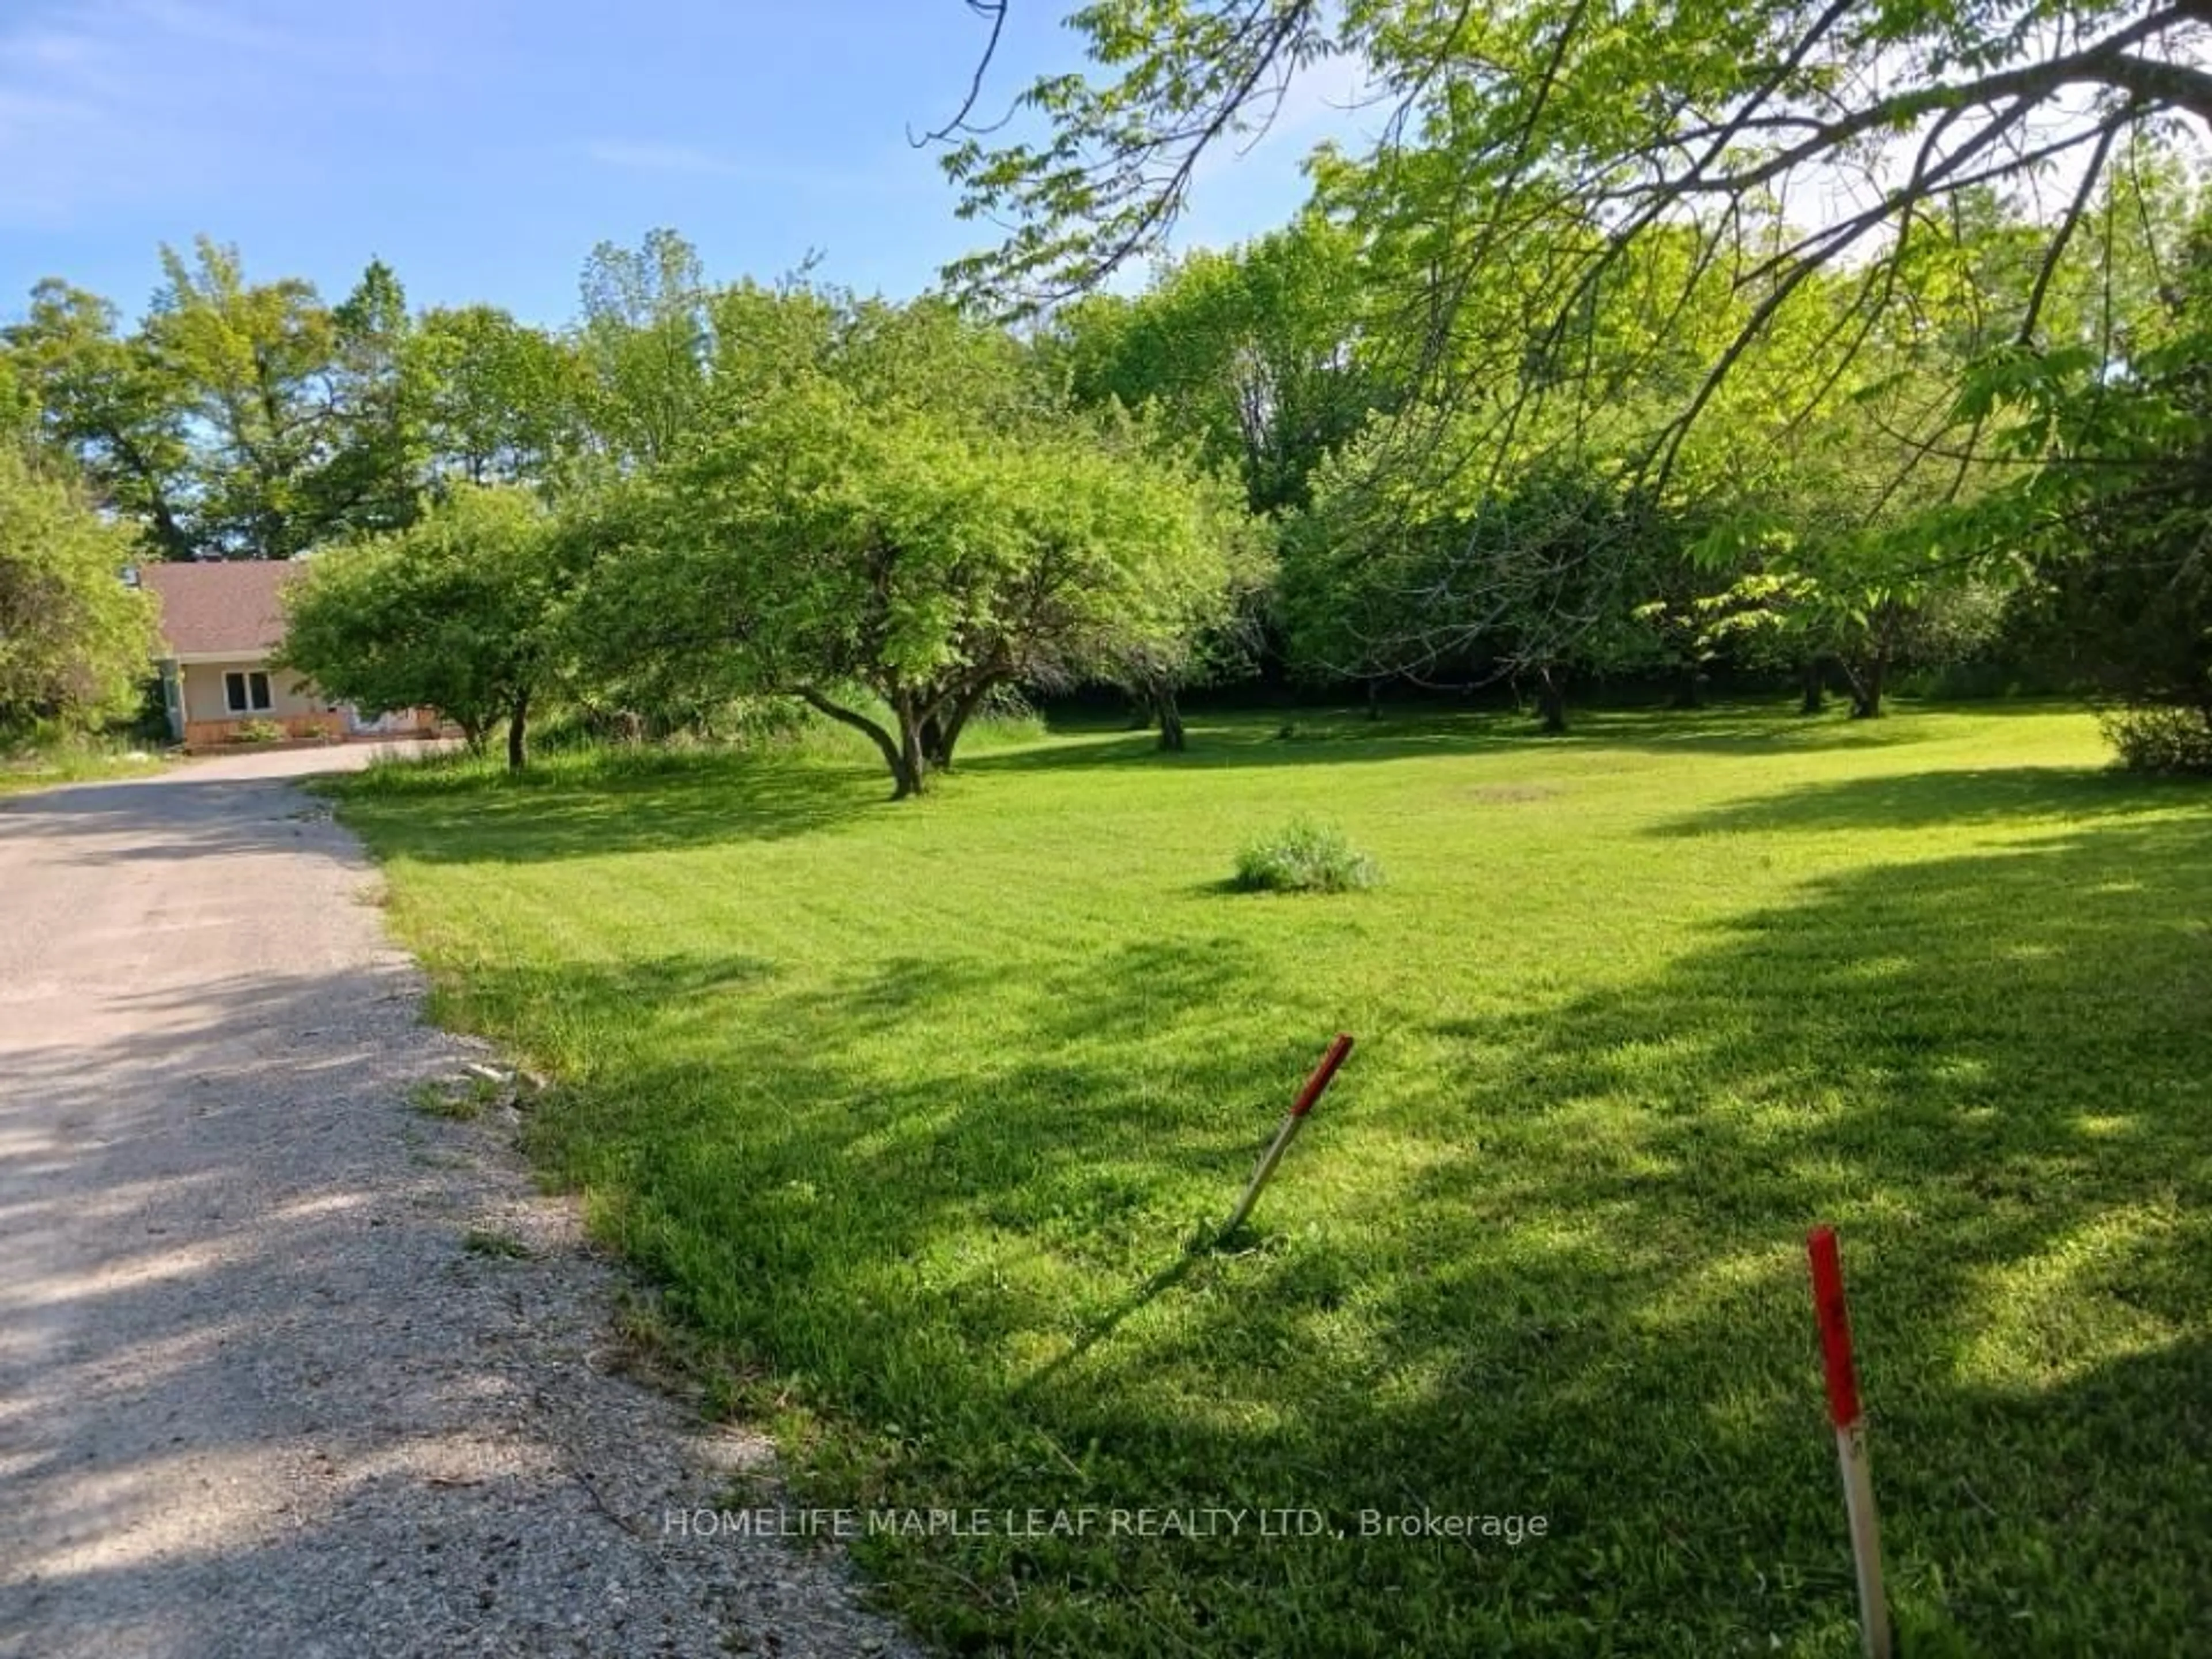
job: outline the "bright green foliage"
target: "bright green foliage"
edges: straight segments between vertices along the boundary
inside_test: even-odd
[[[262,285],[247,283],[237,252],[202,237],[189,264],[172,248],[162,250],[167,283],[146,323],[147,349],[164,375],[183,390],[188,417],[210,436],[195,465],[197,538],[202,549],[228,556],[286,558],[314,544],[328,526],[315,499],[312,476],[331,436],[324,379],[336,346],[332,319],[309,283],[292,277]]]
[[[1689,609],[1704,609],[1741,659],[1795,661],[1814,672],[1832,664],[1850,690],[1854,714],[1878,717],[1893,670],[1907,665],[1931,665],[1972,646],[1941,626],[1970,594],[2010,579],[2003,547],[1993,545],[1967,509],[1989,486],[1990,467],[1923,463],[1899,434],[1913,393],[1876,386],[1826,410],[1789,433],[1774,433],[1755,467],[1739,470],[1724,506],[1690,543],[1689,556],[1709,586]]]
[[[331,435],[325,453],[311,466],[310,509],[318,540],[402,529],[416,516],[430,454],[431,362],[415,346],[415,325],[398,276],[380,260],[373,262],[355,289],[331,314],[331,358],[325,372],[330,390]]]
[[[285,593],[288,620],[283,665],[311,679],[326,695],[372,710],[429,706],[459,725],[474,746],[502,720],[507,728],[507,764],[519,770],[526,762],[528,719],[556,665],[562,591],[553,523],[533,496],[519,489],[461,486],[405,531],[319,552]]]
[[[847,313],[825,362],[804,360],[717,398],[713,425],[618,496],[605,526],[583,635],[612,673],[656,659],[686,664],[729,693],[785,691],[867,734],[882,752],[901,796],[921,792],[932,769],[948,763],[963,723],[1001,686],[1063,684],[1104,675],[1131,653],[1170,651],[1217,617],[1237,567],[1240,512],[1211,483],[1127,427],[1098,427],[1051,412],[1009,340],[927,304],[903,312],[872,305]],[[889,712],[880,720],[846,693],[862,687]],[[828,319],[805,299],[805,318]]]
[[[1342,893],[1376,886],[1382,877],[1374,860],[1356,850],[1340,830],[1310,818],[1299,818],[1280,830],[1249,842],[1237,854],[1231,885],[1241,891]]]
[[[1815,283],[1803,307],[1766,327],[1725,381],[1707,386],[1708,366],[1743,334],[1752,307],[1686,233],[1648,237],[1624,252],[1568,328],[1542,327],[1540,295],[1507,289],[1462,307],[1431,398],[1381,413],[1317,471],[1311,510],[1289,525],[1279,605],[1293,663],[1316,678],[1407,676],[1436,684],[1511,677],[1530,684],[1556,729],[1563,678],[1584,672],[1668,673],[1692,702],[1705,663],[1832,658],[1861,684],[1867,713],[1878,711],[1882,681],[1935,593],[1972,575],[1972,562],[1919,526],[1928,507],[1979,487],[1980,471],[1927,462],[1911,436],[1950,396],[1918,340],[1863,339],[1847,373],[1811,374],[1807,353],[1853,313],[1846,289]],[[1386,267],[1435,258],[1385,240],[1371,252]],[[1702,398],[1706,418],[1685,426],[1677,411]]]
[[[1240,476],[1255,513],[1273,514],[1305,504],[1314,468],[1357,432],[1374,404],[1373,377],[1358,355],[1362,311],[1355,245],[1344,229],[1310,214],[1285,229],[1228,252],[1200,251],[1164,271],[1152,287],[1138,297],[1093,296],[1066,308],[1054,319],[1054,339],[1080,401],[1153,410],[1169,430],[1197,441],[1205,461]]]
[[[114,307],[98,296],[51,278],[35,288],[26,319],[1,331],[18,381],[36,404],[38,436],[47,447],[76,458],[88,483],[108,504],[142,524],[156,552],[167,558],[189,557],[202,548],[191,501],[195,492],[188,428],[189,392],[182,379],[156,356],[143,335],[119,337]]]
[[[0,338],[0,441],[27,448],[38,441],[40,412],[36,388],[5,341]]]
[[[2212,501],[2202,480],[2212,446],[2212,403],[2204,368],[2212,343],[2212,223],[2203,191],[2166,150],[2136,145],[2082,220],[2082,234],[2129,256],[2113,262],[2118,293],[2069,295],[2058,310],[2078,319],[2071,332],[1982,356],[1958,399],[1960,416],[1994,434],[2011,463],[2005,477],[1942,525],[1955,541],[2002,549],[2027,577],[2015,611],[2025,641],[2052,668],[2112,706],[2108,727],[2125,759],[2152,769],[2212,770],[2212,582],[2203,551]]]
[[[992,1510],[1182,1505],[1320,1510],[1344,1538],[975,1536],[860,1540],[862,1560],[924,1638],[945,1652],[1364,1659],[1487,1655],[1847,1659],[1858,1652],[1850,1561],[1802,1252],[1808,1226],[1842,1234],[1903,1654],[2189,1654],[2212,1624],[2212,801],[2201,786],[2117,775],[2082,714],[1912,710],[1879,724],[1732,708],[1698,715],[1589,714],[1560,741],[1500,717],[1310,714],[1281,741],[1279,718],[1200,720],[1188,757],[1158,757],[1146,736],[1091,731],[977,754],[921,812],[886,810],[863,744],[842,762],[661,755],[550,762],[521,781],[404,769],[343,782],[344,814],[388,864],[395,924],[432,969],[441,1019],[495,1037],[557,1082],[532,1117],[532,1146],[739,1387],[781,1434],[799,1502]],[[1338,824],[1389,877],[1356,898],[1267,902],[1220,891],[1226,852],[1301,813]],[[1299,1083],[1337,1030],[1360,1040],[1234,1252],[1186,1249],[1216,1232]],[[1360,1510],[1546,1516],[1540,1540],[1363,1539]]]
[[[1361,489],[1372,531],[1415,539],[1463,507],[1401,500],[1413,521],[1389,530],[1374,509],[1393,490],[1425,499],[1440,471],[1462,498],[1503,489],[1529,468],[1642,475],[1659,491],[1654,507],[1723,532],[1713,546],[1787,548],[1785,563],[1729,558],[1708,568],[1709,591],[1677,565],[1657,592],[1582,580],[1681,617],[1745,579],[1785,582],[1803,600],[1785,624],[1808,656],[1832,655],[1869,714],[1929,606],[2009,573],[2001,552],[1958,523],[2033,421],[1973,404],[1978,362],[2050,354],[2094,378],[2130,353],[2133,329],[2157,297],[2188,170],[2172,148],[2175,115],[2212,116],[2204,9],[2103,3],[2055,10],[2016,0],[1869,6],[1673,0],[1637,7],[1547,0],[1483,8],[1433,0],[1095,0],[1073,18],[1103,74],[1040,81],[1008,135],[965,134],[947,160],[969,212],[1014,227],[1002,247],[954,268],[972,291],[1015,309],[1082,289],[1166,234],[1200,156],[1264,121],[1289,81],[1320,57],[1349,57],[1365,70],[1376,143],[1369,153],[1316,155],[1316,205],[1358,247],[1363,356],[1392,380],[1398,438],[1366,456]],[[1285,595],[1294,615],[1318,596],[1375,645],[1336,659],[1420,656],[1358,590],[1325,577]]]
[[[1103,75],[1047,76],[1022,100],[1043,134],[965,134],[945,159],[969,215],[1013,226],[1001,249],[956,267],[954,275],[988,294],[1012,299],[1058,296],[1158,246],[1180,210],[1199,157],[1265,123],[1289,80],[1320,58],[1349,56],[1365,70],[1382,137],[1371,157],[1333,158],[1339,195],[1366,231],[1426,252],[1425,288],[1443,314],[1492,303],[1492,283],[1536,295],[1544,319],[1569,317],[1644,234],[1698,223],[1772,319],[1805,278],[1872,248],[1866,296],[1879,311],[1902,299],[1885,273],[1911,255],[1915,234],[1992,181],[2027,180],[2055,155],[2087,161],[2092,182],[2110,157],[2113,136],[2153,130],[2176,112],[2212,117],[2212,80],[2197,66],[2206,25],[2198,8],[2101,0],[2055,13],[2028,0],[1905,0],[1880,6],[1672,0],[1638,7],[1550,0],[1480,8],[1446,0],[1092,0],[1071,19]],[[1774,204],[1840,188],[1845,170],[1872,186],[1796,228],[1776,223]]]
[[[1306,0],[1186,3],[1186,0],[1104,0],[1079,8],[1068,22],[1089,39],[1092,57],[1118,79],[1103,87],[1080,74],[1053,75],[1034,83],[1022,101],[1052,124],[1042,140],[990,149],[982,132],[960,137],[945,160],[947,172],[963,189],[962,216],[1015,225],[997,256],[961,262],[946,273],[957,283],[997,299],[1062,298],[1082,290],[1097,276],[1159,246],[1187,197],[1192,168],[1204,147],[1247,131],[1297,68],[1328,52],[1332,44],[1321,7]]]
[[[707,366],[714,352],[707,307],[709,291],[696,249],[672,230],[658,229],[635,252],[603,242],[592,250],[581,280],[584,316],[578,344],[587,374],[588,425],[612,459],[626,463],[647,464],[667,459],[696,421],[708,388]]]
[[[592,445],[584,423],[592,410],[614,407],[595,386],[576,348],[485,306],[412,316],[396,273],[375,261],[342,303],[328,308],[305,281],[249,283],[236,252],[202,238],[191,260],[165,249],[168,283],[140,328],[122,335],[112,304],[57,281],[40,284],[25,319],[0,333],[9,379],[31,402],[40,440],[74,459],[104,503],[140,526],[163,557],[282,557],[330,540],[404,527],[441,477],[550,487],[573,476]]]
[[[583,445],[583,416],[587,399],[586,369],[572,343],[525,325],[497,307],[478,305],[425,313],[412,335],[410,368],[426,382],[428,434],[434,469],[473,484],[550,483]]]
[[[0,441],[0,735],[18,736],[40,729],[82,730],[131,713],[150,672],[155,615],[149,596],[122,580],[134,556],[129,532],[104,521],[72,482],[32,465],[16,444]]]
[[[1433,685],[1510,678],[1534,690],[1549,729],[1565,728],[1565,683],[1577,671],[1647,666],[1652,643],[1632,614],[1639,598],[1677,558],[1685,539],[1680,514],[1665,511],[1619,462],[1534,458],[1498,477],[1467,465],[1453,439],[1461,423],[1447,417],[1429,428],[1431,442],[1409,444],[1401,431],[1379,426],[1319,472],[1314,507],[1288,526],[1279,606],[1293,663],[1316,679],[1405,677]]]
[[[2051,661],[2113,708],[2109,728],[2124,758],[2148,769],[2212,772],[2212,563],[2206,552],[2212,505],[2206,467],[2212,463],[2212,387],[2206,377],[2204,295],[2191,295],[2176,335],[2142,351],[2128,381],[2063,386],[2039,392],[2057,447],[2091,441],[2104,464],[2093,467],[2052,466],[1998,506],[2020,528],[2034,579],[2024,605],[2033,634]]]

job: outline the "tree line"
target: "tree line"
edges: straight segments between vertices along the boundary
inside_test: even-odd
[[[30,454],[164,556],[312,556],[295,599],[292,659],[334,694],[374,705],[431,702],[523,763],[532,714],[556,702],[592,720],[653,732],[707,726],[752,699],[793,699],[868,735],[902,795],[924,789],[975,713],[1012,690],[1118,684],[1176,745],[1183,687],[1262,672],[1344,688],[1516,686],[1555,731],[1594,682],[1665,679],[1686,705],[1722,671],[1787,682],[1808,713],[1838,692],[1875,718],[1901,671],[1978,661],[2098,694],[2130,760],[2212,766],[2212,596],[2202,555],[2211,235],[2197,155],[2162,114],[2190,105],[2175,13],[2035,23],[1967,47],[2002,5],[1933,10],[1668,6],[1601,31],[1580,4],[1490,16],[1407,2],[1344,10],[1222,0],[1107,0],[1080,13],[1104,78],[1042,82],[1024,100],[1045,143],[947,132],[969,208],[1014,223],[1006,244],[948,271],[947,294],[896,305],[790,281],[715,283],[673,232],[592,252],[573,325],[540,330],[487,306],[415,312],[381,264],[333,307],[301,282],[247,283],[233,252],[203,241],[127,332],[110,304],[54,282],[0,337],[0,398]],[[1287,226],[1242,246],[1157,260],[1136,292],[1098,292],[1100,275],[1158,246],[1197,158],[1318,54],[1358,54],[1391,117],[1370,153],[1317,152],[1310,203]],[[1871,191],[1805,215],[1785,186],[1805,167],[1858,167]],[[2112,103],[2051,102],[2085,82]]]
[[[1249,143],[1317,64],[1349,66],[1359,132],[1312,154],[1313,212],[1348,241],[1352,274],[1340,342],[1382,393],[1357,441],[1315,470],[1311,519],[1285,535],[1285,611],[1338,637],[1305,653],[1362,672],[1455,677],[1492,668],[1532,682],[1556,718],[1559,680],[1641,656],[1795,662],[1813,700],[1831,672],[1870,716],[1898,663],[1954,654],[1994,629],[1999,651],[2104,697],[2129,758],[2212,768],[2212,618],[2200,543],[2209,429],[2197,365],[2209,355],[2201,134],[2212,115],[2212,11],[2198,3],[1697,0],[1629,6],[1550,0],[1496,8],[1410,0],[1091,0],[1069,21],[1090,44],[1090,73],[1044,75],[1000,108],[986,94],[1007,0],[975,0],[989,36],[966,104],[936,137],[965,216],[1006,228],[1003,240],[946,271],[957,292],[1002,314],[1053,317],[1169,240],[1208,153]]]
[[[0,337],[0,369],[20,456],[100,550],[76,572],[80,588],[106,592],[129,556],[298,558],[283,662],[330,696],[369,707],[435,706],[479,744],[503,728],[510,764],[525,764],[532,715],[555,703],[585,720],[653,732],[707,726],[750,699],[790,698],[869,736],[902,796],[951,763],[964,727],[999,695],[1092,683],[1126,684],[1180,741],[1175,688],[1204,670],[1269,575],[1272,538],[1190,441],[1150,411],[1076,397],[1048,353],[937,298],[891,305],[807,283],[712,283],[683,238],[660,231],[635,250],[601,246],[586,265],[578,322],[545,331],[487,307],[411,313],[397,276],[380,263],[334,307],[301,281],[248,282],[235,252],[202,241],[192,261],[166,252],[168,281],[135,329],[99,297],[49,281]],[[143,660],[143,627],[102,662],[107,680]],[[69,701],[52,684],[17,702],[18,722]],[[113,712],[111,695],[75,700],[82,715]],[[54,609],[48,633],[92,641]]]

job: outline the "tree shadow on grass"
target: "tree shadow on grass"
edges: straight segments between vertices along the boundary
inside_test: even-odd
[[[2211,841],[2204,817],[2113,813],[2021,847],[1851,872],[1811,884],[1797,902],[1734,917],[1658,973],[1510,1016],[1375,1032],[1346,1075],[1326,1181],[1279,1182],[1251,1251],[1185,1257],[1194,1225],[1224,1209],[1312,1053],[1272,1020],[1220,1016],[1274,994],[1264,963],[1228,941],[1158,939],[1022,974],[957,947],[806,986],[697,964],[562,965],[492,976],[466,995],[528,1031],[539,1004],[609,1008],[601,1057],[536,1131],[551,1165],[594,1194],[605,1230],[669,1283],[678,1309],[821,1411],[813,1489],[842,1501],[1010,1508],[1196,1504],[1320,1510],[1328,1536],[884,1539],[863,1547],[924,1631],[951,1649],[1309,1653],[1852,1651],[1850,1576],[1802,1261],[1805,1228],[1831,1219],[1844,1235],[1899,1602],[1907,1624],[1992,1654],[2182,1651],[2212,1622],[2212,1433],[2201,1385],[2212,1253]],[[1362,1537],[1362,1511],[1546,1516],[1548,1535],[1522,1544]],[[1442,1043],[1446,1062],[1413,1071],[1394,1056]]]
[[[1815,1220],[1841,1224],[1899,1595],[1917,1618],[1955,1628],[1985,1652],[2177,1651],[2212,1619],[2212,1414],[2187,1368],[2209,1340],[2200,1285],[2211,1267],[2212,962],[2203,945],[2212,892],[2212,839],[2202,817],[2080,829],[2016,850],[1860,872],[1819,884],[1803,902],[1741,917],[1656,979],[1510,1020],[1449,1027],[1470,1054],[1462,1104],[1420,1115],[1440,1154],[1401,1200],[1428,1220],[1417,1274],[1396,1273],[1387,1301],[1401,1368],[1446,1376],[1478,1433],[1451,1432],[1447,1400],[1363,1420],[1356,1457],[1476,1490],[1499,1480],[1631,1559],[1665,1554],[1618,1615],[1656,1645],[1697,1650],[1686,1636],[1658,1640],[1680,1606],[1712,1608],[1706,1651],[1802,1618],[1770,1591],[1795,1576],[1832,1602],[1842,1559],[1812,1364],[1801,1237]],[[1549,1237],[1512,1239],[1529,1215],[1552,1218]]]
[[[1492,710],[1390,714],[1376,721],[1355,710],[1299,711],[1291,715],[1194,716],[1188,722],[1189,748],[1176,754],[1161,751],[1152,734],[1079,727],[1050,744],[992,751],[960,761],[960,770],[981,773],[1152,765],[1182,769],[1394,760],[1437,755],[1532,751],[1614,750],[1659,754],[1703,753],[1748,756],[1899,746],[1927,740],[1930,732],[1909,709],[1877,722],[1850,721],[1839,714],[1803,718],[1780,706],[1734,705],[1701,711],[1598,710],[1578,714],[1566,735],[1543,735],[1527,714]],[[2051,707],[1991,706],[1973,710],[1978,716],[2051,714]]]
[[[2019,767],[1931,770],[1893,775],[1851,778],[1741,799],[1652,826],[1645,834],[1668,837],[1779,830],[1850,831],[1911,829],[2046,818],[2081,821],[2127,816],[2162,808],[2212,807],[2212,788],[2198,779],[2147,777],[2114,769]]]
[[[884,804],[881,776],[865,768],[738,753],[671,757],[663,765],[554,769],[515,778],[429,768],[332,778],[319,787],[340,803],[346,821],[385,857],[404,857],[431,863],[528,862],[791,837],[835,830]]]
[[[380,854],[433,863],[530,862],[799,836],[839,830],[891,808],[874,767],[769,754],[698,752],[616,758],[598,765],[556,764],[514,777],[448,764],[392,767],[317,781]],[[1272,717],[1200,722],[1189,752],[1161,754],[1149,733],[1117,733],[976,753],[959,762],[962,775],[1156,766],[1189,769],[1335,763],[1521,752],[1540,742],[1561,750],[1759,755],[1916,743],[1930,734],[1908,714],[1878,726],[1750,708],[1690,714],[1643,711],[1593,713],[1566,738],[1540,738],[1520,717],[1491,712],[1393,716],[1376,724],[1358,715],[1299,717],[1287,741]],[[1981,777],[2025,801],[2072,774],[2029,769],[2016,773],[1932,774],[1931,778]],[[1681,824],[1679,833],[1761,826],[1771,806],[1760,800]],[[2102,798],[2101,775],[2082,772],[2069,787],[2088,804]],[[1923,808],[1934,821],[1948,809],[1938,785]],[[1890,783],[1872,779],[1856,786],[1870,801]],[[2132,799],[2114,785],[2112,799]]]

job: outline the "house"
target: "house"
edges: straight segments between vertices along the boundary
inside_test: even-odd
[[[436,719],[423,710],[369,714],[326,699],[295,675],[270,668],[270,659],[283,639],[283,586],[301,567],[273,560],[149,563],[132,573],[137,584],[156,594],[161,610],[161,654],[156,659],[172,738],[192,750],[274,735],[273,727],[289,739],[335,741],[355,736],[411,735],[434,731]]]

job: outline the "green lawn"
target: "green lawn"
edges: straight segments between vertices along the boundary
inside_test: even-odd
[[[163,763],[157,756],[147,752],[90,745],[64,746],[0,753],[0,797],[67,784],[141,775],[157,770]]]
[[[1853,1654],[1851,1580],[1802,1247],[1809,1224],[1838,1224],[1851,1290],[1895,1598],[1912,1654],[2158,1654],[2203,1650],[2212,1609],[2212,790],[2113,775],[2086,716],[1909,709],[1875,726],[1765,712],[1589,716],[1564,741],[1501,717],[1202,720],[1184,757],[1106,731],[980,749],[933,799],[894,807],[866,761],[678,757],[634,766],[568,763],[518,786],[479,773],[387,772],[340,784],[346,814],[390,864],[398,926],[434,971],[441,1019],[500,1037],[563,1081],[538,1118],[536,1150],[781,1426],[810,1499],[847,1504],[1319,1510],[1349,1538],[1006,1537],[872,1540],[858,1552],[916,1629],[951,1650],[1083,1654]],[[1372,892],[1291,898],[1226,890],[1239,845],[1302,814],[1340,824],[1387,877]],[[1360,1045],[1237,1249],[1191,1252],[1203,1223],[1224,1212],[1304,1073],[1340,1027]],[[1545,1516],[1519,1546],[1358,1538],[1360,1510]]]

